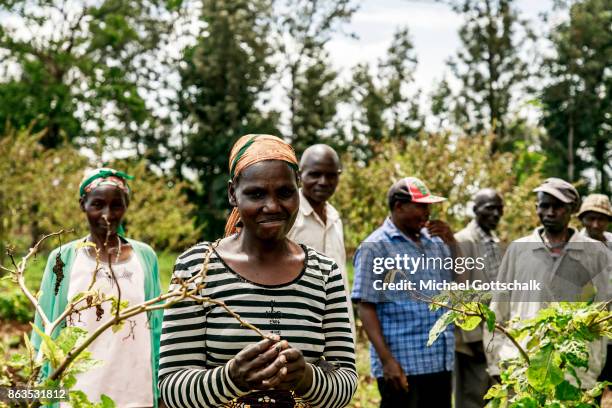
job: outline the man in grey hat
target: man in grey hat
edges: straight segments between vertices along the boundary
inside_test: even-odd
[[[473,198],[473,204],[474,219],[463,229],[455,235],[462,256],[473,259],[482,258],[487,266],[483,269],[469,268],[463,273],[462,278],[468,281],[480,280],[488,283],[496,278],[501,258],[501,251],[498,238],[495,231],[503,214],[504,202],[498,192],[490,188],[485,188],[477,192]],[[455,408],[480,408],[485,406],[487,402],[484,398],[493,381],[486,371],[487,367],[482,338],[482,325],[473,330],[467,331],[456,328],[455,336],[456,342],[455,366],[453,376]]]
[[[505,254],[500,265],[497,281],[504,282],[524,282],[535,278],[542,286],[541,290],[523,291],[519,290],[495,292],[491,306],[498,320],[503,323],[518,316],[521,320],[535,317],[539,310],[546,307],[550,301],[578,301],[588,288],[595,288],[595,301],[603,301],[608,299],[608,280],[610,264],[606,248],[598,242],[582,235],[568,226],[571,216],[580,206],[580,196],[571,184],[559,178],[549,178],[533,191],[537,193],[536,211],[541,223],[532,234],[512,242]],[[517,357],[518,351],[505,336],[493,335],[485,329],[484,342],[491,345],[486,349],[489,373],[494,376],[500,375],[499,361]],[[606,352],[605,343],[602,339],[589,343],[589,366],[586,371],[578,370],[582,388],[587,389],[594,385],[601,371]]]
[[[606,195],[600,194],[591,194],[585,198],[578,213],[578,217],[584,227],[581,233],[586,236],[604,243],[611,251],[608,253],[612,255],[612,233],[607,231],[609,224],[612,219],[612,207],[609,199]],[[612,340],[609,340],[607,347],[607,356],[599,381],[612,381]],[[605,401],[612,401],[612,391],[608,386],[602,397],[602,407]],[[612,282],[612,276],[611,274],[609,284],[609,286]]]
[[[609,199],[606,195],[600,194],[591,194],[585,198],[578,213],[578,217],[585,228],[580,232],[594,239],[607,243],[612,248],[612,233],[608,232],[608,228],[609,224],[612,219],[612,207]]]

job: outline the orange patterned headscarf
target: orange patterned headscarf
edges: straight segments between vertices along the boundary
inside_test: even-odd
[[[241,137],[234,145],[231,151],[229,160],[230,180],[234,180],[244,169],[256,163],[267,160],[281,160],[286,162],[297,171],[298,167],[298,162],[294,151],[290,144],[275,136],[260,134],[249,134]],[[240,220],[238,211],[234,206],[226,223],[225,232],[225,236],[229,236],[237,231],[237,225]]]

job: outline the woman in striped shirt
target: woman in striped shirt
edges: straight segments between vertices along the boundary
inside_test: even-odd
[[[245,320],[270,334],[264,338],[234,319],[218,304],[186,300],[165,311],[161,343],[159,384],[163,400],[170,407],[292,407],[297,406],[333,408],[347,406],[356,388],[355,355],[343,282],[337,266],[330,258],[290,241],[286,236],[296,217],[299,205],[297,162],[292,147],[277,137],[265,135],[246,135],[237,142],[230,155],[230,180],[228,191],[230,204],[234,207],[226,228],[226,237],[214,244],[203,242],[189,249],[177,259],[171,285],[171,291],[199,272],[206,261],[205,284],[198,295],[223,302]]]

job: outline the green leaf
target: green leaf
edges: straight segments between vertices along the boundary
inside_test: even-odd
[[[112,408],[116,407],[116,406],[113,400],[109,397],[103,394],[101,396],[101,408]]]
[[[481,304],[480,306],[482,310],[485,317],[487,328],[490,332],[493,332],[495,328],[496,316],[494,312],[485,304]]]
[[[111,312],[113,315],[117,312],[118,302],[116,297],[112,297],[110,298],[111,302]],[[129,301],[125,300],[122,300],[119,305],[119,311],[123,310],[129,306]]]
[[[66,354],[71,351],[80,340],[85,338],[87,334],[87,331],[78,327],[70,326],[61,330],[61,331],[56,340],[56,343],[62,350]]]
[[[88,408],[92,407],[92,405],[83,391],[77,390],[69,391],[69,399],[70,405],[74,408]]]
[[[499,398],[497,399],[502,398],[507,396],[507,390],[503,388],[504,387],[500,384],[493,384],[495,385],[491,386],[485,395],[483,399],[487,400],[488,399]]]
[[[66,374],[68,375],[64,375],[62,379],[62,383],[65,388],[69,389],[73,388],[76,384],[76,376],[71,374]]]
[[[28,357],[24,355],[19,353],[14,353],[16,354],[11,355],[9,360],[7,363],[8,366],[15,369],[20,369],[23,367],[28,365],[30,361]]]
[[[23,335],[23,342],[25,346],[26,350],[31,358],[34,358],[35,356],[35,351],[33,346],[28,335],[25,332]]]
[[[455,322],[456,325],[460,327],[464,330],[469,331],[474,330],[479,325],[482,320],[483,319],[479,316],[467,316],[464,318],[458,318]]]
[[[125,321],[122,321],[118,323],[111,326],[112,332],[115,333],[116,333],[122,330],[125,324]]]
[[[566,380],[564,380],[556,386],[555,391],[555,398],[556,398],[562,401],[576,401],[580,400],[581,396],[581,391]]]
[[[610,385],[612,385],[612,383],[607,381],[604,381],[596,383],[594,387],[586,392],[587,395],[593,398],[599,397],[603,392],[604,389]]]
[[[55,343],[51,337],[47,335],[35,325],[32,322],[31,325],[36,333],[40,336],[43,342],[42,345],[42,350],[43,354],[51,364],[52,367],[55,368],[59,366],[59,362],[64,359],[64,355],[60,347]]]
[[[554,351],[553,346],[550,344],[545,346],[532,356],[529,367],[527,370],[527,379],[529,384],[538,391],[543,391],[549,388],[552,388],[559,384],[563,379],[563,373],[560,368],[561,360],[560,356]]]
[[[582,385],[582,382],[577,373],[575,369],[575,368],[570,365],[567,365],[566,368],[567,370],[570,374],[576,381],[579,387],[583,386]]]
[[[456,311],[449,310],[442,315],[435,323],[429,333],[429,337],[428,339],[427,346],[431,346],[437,339],[441,333],[443,333],[447,326],[455,320],[458,315]]]
[[[72,374],[76,374],[86,372],[90,370],[103,364],[104,362],[100,360],[93,359],[91,352],[85,351],[80,353],[78,357],[74,360],[67,371]]]
[[[532,397],[524,397],[519,400],[515,402],[510,405],[510,408],[538,408],[538,404],[536,400]]]

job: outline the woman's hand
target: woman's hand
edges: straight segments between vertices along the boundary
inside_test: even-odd
[[[280,343],[278,343],[279,337],[276,336],[271,339],[265,339],[255,344],[248,345],[236,355],[233,359],[228,362],[229,374],[233,382],[243,391],[257,390],[271,388],[264,381],[276,376],[286,363],[286,357],[279,356],[281,349]]]
[[[274,377],[263,381],[263,385],[269,388],[288,390],[293,390],[299,395],[306,393],[312,384],[312,378],[313,376],[312,369],[305,361],[301,351],[290,346],[285,340],[280,342],[282,350],[276,360],[282,362],[283,366]]]

